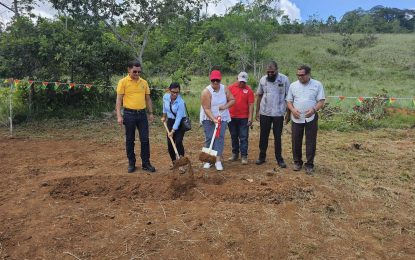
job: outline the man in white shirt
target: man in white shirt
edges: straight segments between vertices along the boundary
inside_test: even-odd
[[[320,82],[311,78],[311,68],[305,64],[297,68],[297,74],[298,80],[290,85],[286,99],[288,108],[291,112],[292,128],[292,145],[294,165],[294,171],[298,171],[301,170],[303,164],[302,157],[302,140],[305,131],[306,139],[306,155],[307,161],[305,164],[305,169],[307,174],[312,175],[314,170],[314,160],[316,148],[316,144],[318,125],[318,116],[317,111],[324,106],[325,101],[324,88]]]

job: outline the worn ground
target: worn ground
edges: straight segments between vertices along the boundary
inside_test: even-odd
[[[375,130],[347,133],[323,131],[319,132],[315,177],[291,171],[292,166],[289,131],[284,131],[283,152],[290,168],[278,170],[272,157],[273,144],[269,146],[267,163],[258,167],[254,164],[258,151],[258,132],[255,128],[250,135],[250,163],[246,166],[236,163],[224,162],[225,171],[203,170],[197,159],[203,142],[201,129],[195,129],[186,136],[187,156],[192,160],[194,176],[170,171],[162,126],[151,126],[151,151],[153,165],[158,169],[154,175],[139,171],[134,174],[127,174],[122,131],[111,121],[93,122],[79,122],[72,125],[33,124],[15,128],[14,138],[10,138],[6,128],[0,130],[0,257],[4,259],[290,259],[415,259],[415,130]],[[229,134],[225,150],[225,158],[230,155]]]

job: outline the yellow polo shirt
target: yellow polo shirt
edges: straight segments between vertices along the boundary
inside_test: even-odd
[[[123,107],[130,109],[146,109],[145,95],[150,94],[150,90],[147,81],[141,78],[141,76],[138,80],[134,80],[128,75],[123,78],[118,82],[117,89],[117,94],[121,94],[125,96],[123,96]]]

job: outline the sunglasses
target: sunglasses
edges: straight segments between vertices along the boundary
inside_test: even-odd
[[[140,74],[141,73],[141,69],[140,71],[136,70],[133,70],[132,73],[135,74]]]
[[[178,95],[180,91],[171,91],[170,90],[171,94]]]
[[[222,80],[216,79],[212,79],[211,82],[213,83],[217,82],[218,83]]]

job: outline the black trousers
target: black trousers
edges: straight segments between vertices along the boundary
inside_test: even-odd
[[[179,129],[175,131],[173,135],[173,139],[175,143],[177,149],[180,156],[181,157],[183,157],[185,152],[184,150],[183,141],[184,136],[185,132],[179,127]],[[169,138],[167,136],[168,150],[168,151],[172,161],[176,160],[177,159],[176,156],[174,149]],[[172,119],[168,118],[167,123],[167,125],[170,132],[175,122],[175,119]]]
[[[302,144],[304,133],[305,131],[306,141],[306,157],[307,161],[305,164],[306,167],[313,168],[314,166],[314,159],[316,151],[316,146],[318,126],[318,116],[319,115],[315,114],[315,118],[311,122],[301,123],[300,124],[292,122],[292,141],[293,159],[295,164],[301,165],[303,164],[302,157]]]
[[[282,152],[281,136],[282,134],[284,118],[283,116],[278,117],[274,117],[262,115],[260,115],[260,136],[259,147],[260,151],[259,158],[261,160],[266,160],[266,153],[268,145],[268,141],[270,132],[272,125],[274,140],[274,147],[275,157],[277,161],[283,161]]]
[[[144,110],[138,112],[128,111],[124,110],[123,121],[124,126],[125,124],[126,142],[126,151],[130,166],[131,165],[135,165],[136,161],[136,156],[134,151],[135,143],[135,133],[137,127],[139,135],[141,145],[141,149],[140,156],[143,164],[150,162],[150,152],[149,133],[149,129],[147,116]]]

